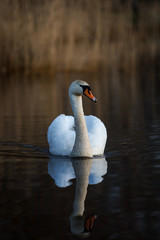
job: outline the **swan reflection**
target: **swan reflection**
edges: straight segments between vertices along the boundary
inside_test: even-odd
[[[86,236],[91,232],[93,225],[94,220],[96,219],[96,215],[93,215],[86,219],[84,215],[84,205],[87,193],[88,184],[97,184],[103,181],[103,177],[107,172],[107,161],[103,158],[65,158],[50,156],[50,160],[48,164],[48,172],[50,176],[54,179],[56,185],[63,188],[68,186],[72,184],[71,180],[76,178],[75,197],[74,196],[73,208],[72,212],[70,216],[70,223],[71,231],[73,234]]]
[[[48,164],[48,172],[52,179],[53,178],[55,182],[55,184],[59,187],[64,188],[71,185],[72,184],[71,180],[76,178],[76,175],[72,164],[75,159],[76,162],[76,158],[73,159],[68,157],[65,158],[61,157],[50,156],[50,160]],[[96,184],[100,183],[103,179],[103,177],[107,172],[107,160],[106,162],[105,158],[96,158],[88,159],[88,158],[84,160],[86,161],[91,162],[91,167],[89,177],[89,184]],[[83,160],[78,159],[78,161],[80,161],[81,162]]]

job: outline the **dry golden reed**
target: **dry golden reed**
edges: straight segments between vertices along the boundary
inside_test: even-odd
[[[47,1],[37,0],[32,1],[6,0],[4,1],[0,0],[0,72],[22,71],[26,73],[52,73],[57,70],[78,70],[85,71],[89,70],[93,71],[102,67],[110,70],[135,71],[138,65],[146,61],[148,65],[154,65],[160,55],[160,34],[159,30],[160,22],[160,5],[157,0],[149,4],[144,1],[139,4],[137,12],[134,12],[129,1],[123,1],[123,4],[118,1],[114,1],[94,0],[90,1],[84,0],[53,0]]]

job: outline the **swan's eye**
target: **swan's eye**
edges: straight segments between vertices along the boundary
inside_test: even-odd
[[[89,94],[91,92],[91,90],[90,86],[86,85],[88,86],[82,85],[79,86],[82,87],[83,91],[83,93],[86,91],[88,91]]]

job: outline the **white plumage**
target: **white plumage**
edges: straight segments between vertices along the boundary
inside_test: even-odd
[[[49,127],[47,136],[48,138],[49,148],[50,152],[54,155],[57,155],[70,156],[72,151],[75,140],[75,136],[76,134],[75,130],[74,117],[72,116],[67,116],[63,114],[61,114],[53,121]],[[100,155],[104,153],[104,150],[106,142],[107,136],[106,129],[104,125],[100,119],[94,116],[90,115],[91,116],[85,116],[89,139],[90,144],[92,149],[93,155]]]

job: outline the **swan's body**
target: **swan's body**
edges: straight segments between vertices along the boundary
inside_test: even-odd
[[[107,137],[106,129],[101,120],[94,116],[84,116],[83,108],[82,103],[82,94],[87,96],[94,101],[97,101],[92,94],[89,86],[85,81],[75,80],[71,85],[69,89],[69,96],[74,116],[67,116],[63,114],[59,115],[51,124],[49,127],[47,136],[49,145],[50,151],[53,155],[59,155],[77,157],[93,157],[93,155],[103,155]]]

